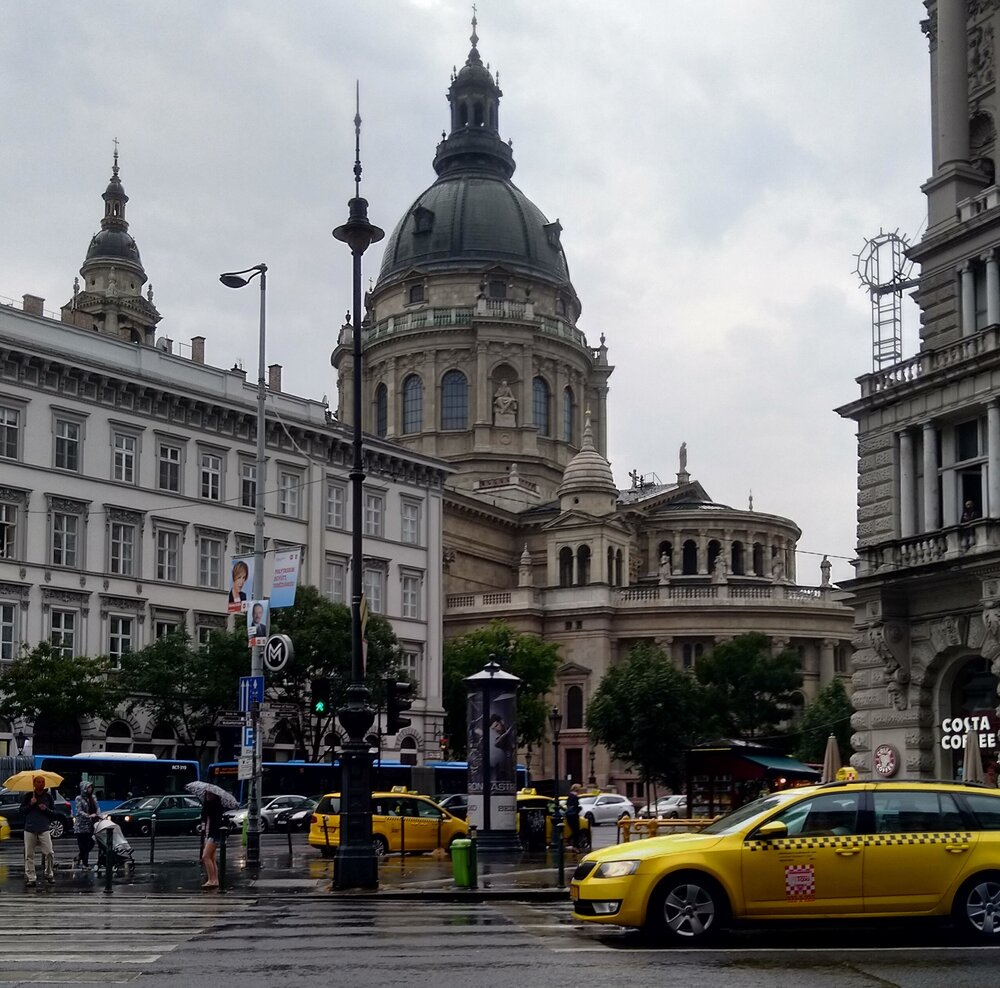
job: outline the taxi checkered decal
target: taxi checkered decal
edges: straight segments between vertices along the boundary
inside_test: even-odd
[[[807,850],[833,847],[838,848],[865,846],[917,845],[950,844],[972,842],[972,832],[925,832],[923,833],[893,833],[843,836],[828,836],[814,835],[770,841],[750,841],[747,846],[750,851],[772,851]]]

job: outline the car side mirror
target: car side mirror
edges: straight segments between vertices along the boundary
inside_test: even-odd
[[[754,836],[756,839],[767,840],[772,840],[785,838],[789,835],[787,826],[783,821],[777,820],[772,820],[760,827]]]

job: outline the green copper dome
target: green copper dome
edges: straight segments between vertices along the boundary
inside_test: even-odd
[[[378,288],[403,277],[415,268],[428,272],[481,270],[499,263],[516,273],[569,287],[569,271],[560,240],[561,227],[558,221],[550,223],[540,210],[510,181],[515,168],[511,147],[499,137],[498,122],[501,90],[478,54],[474,19],[471,50],[463,68],[453,75],[447,97],[451,106],[451,133],[439,143],[433,164],[439,178],[415,200],[387,240],[378,281]]]

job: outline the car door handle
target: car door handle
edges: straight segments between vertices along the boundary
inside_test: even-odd
[[[950,853],[956,854],[963,853],[969,850],[971,845],[947,845],[946,850]]]
[[[861,849],[860,846],[852,846],[850,847],[842,847],[836,849],[836,853],[841,856],[849,857],[859,853]]]

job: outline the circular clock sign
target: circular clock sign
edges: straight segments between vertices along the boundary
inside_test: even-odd
[[[874,771],[879,777],[888,778],[894,776],[899,769],[899,753],[897,747],[886,743],[876,747],[873,757],[873,765]]]

